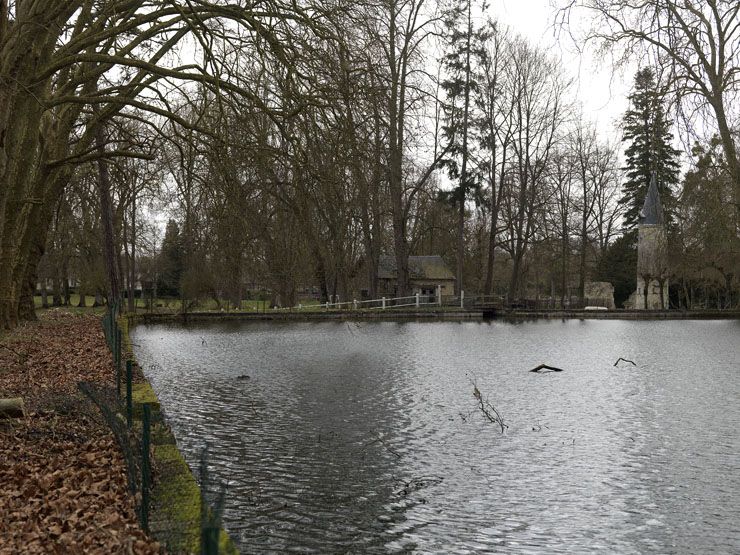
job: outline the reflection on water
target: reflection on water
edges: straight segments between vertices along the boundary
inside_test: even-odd
[[[731,321],[578,321],[517,323],[490,322],[232,323],[185,327],[141,326],[134,331],[137,354],[170,417],[178,441],[192,465],[203,442],[209,441],[214,476],[229,483],[225,524],[245,553],[480,553],[550,553],[739,552],[740,543],[740,323]],[[500,410],[509,426],[504,435],[476,409],[472,383]],[[563,373],[535,374],[527,370],[543,362],[566,369]],[[637,367],[612,365],[619,356],[636,361]]]

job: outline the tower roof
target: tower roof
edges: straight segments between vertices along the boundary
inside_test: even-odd
[[[652,171],[650,182],[643,206],[639,213],[639,224],[660,225],[664,224],[664,218],[663,209],[657,185],[656,173]]]

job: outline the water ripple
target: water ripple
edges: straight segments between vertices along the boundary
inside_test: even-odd
[[[193,465],[204,442],[210,444],[212,473],[228,484],[225,524],[245,553],[590,553],[740,552],[740,431],[739,323],[726,321],[698,322],[563,321],[518,323],[361,322],[348,331],[346,323],[231,323],[184,327],[138,326],[135,331],[137,354],[170,417],[178,442]],[[476,408],[472,384],[501,411],[509,427],[503,436]],[[567,369],[559,374],[532,374],[527,369],[544,362]],[[612,367],[619,356],[637,361],[638,367]]]

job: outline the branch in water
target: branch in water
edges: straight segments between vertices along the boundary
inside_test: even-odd
[[[502,416],[494,406],[486,398],[485,400],[474,381],[472,384],[474,388],[473,394],[478,402],[478,408],[491,423],[497,424],[500,427],[502,434],[506,428],[508,428],[508,425],[504,423],[504,420]]]
[[[540,365],[530,370],[530,372],[539,372],[539,371],[544,369],[555,372],[561,372],[564,370],[559,368],[550,366],[545,364],[540,364]]]
[[[634,362],[631,360],[620,357],[620,358],[617,359],[613,366],[618,366],[619,362],[622,361],[632,364],[634,366],[636,366],[635,362]]]

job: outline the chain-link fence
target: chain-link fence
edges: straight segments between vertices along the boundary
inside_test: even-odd
[[[127,329],[120,326],[113,310],[103,318],[103,326],[107,342],[113,354],[116,383],[115,388],[81,382],[79,388],[100,410],[121,449],[127,468],[128,484],[136,505],[136,512],[142,528],[163,545],[171,553],[198,553],[210,555],[237,551],[222,528],[221,520],[226,488],[209,480],[207,446],[201,451],[197,481],[177,447],[175,439],[155,395],[131,359],[124,361],[124,341]]]

